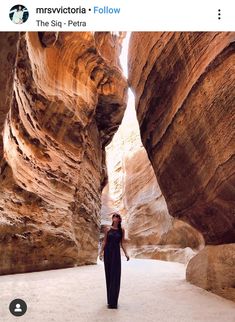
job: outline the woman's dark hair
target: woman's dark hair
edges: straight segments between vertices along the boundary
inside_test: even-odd
[[[121,234],[121,239],[122,237],[122,233],[121,220],[118,224],[118,230],[119,230]],[[116,213],[113,213],[112,218],[113,219],[114,216],[119,216],[121,218],[120,214]],[[110,226],[113,226],[113,221],[112,221],[112,225]]]

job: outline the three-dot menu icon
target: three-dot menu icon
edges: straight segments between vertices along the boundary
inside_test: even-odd
[[[220,21],[221,17],[221,9],[218,9],[218,18]]]

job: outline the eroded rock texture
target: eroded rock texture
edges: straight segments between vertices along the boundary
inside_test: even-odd
[[[13,87],[13,83],[14,67],[16,58],[17,50],[17,42],[19,37],[19,33],[12,33],[2,33],[0,36],[0,69],[1,73],[0,78],[0,92],[1,96],[0,105],[0,161],[3,156],[3,140],[2,135],[3,129],[7,114],[9,110],[12,98]]]
[[[218,295],[222,296],[235,302],[235,244],[227,244],[223,245],[211,245],[207,246],[194,257],[190,261],[187,267],[186,276],[187,280],[191,283],[210,291]]]
[[[100,199],[102,189],[106,182],[105,145],[110,142],[122,119],[126,103],[127,83],[123,76],[118,62],[121,46],[121,37],[110,33],[80,33],[33,33],[21,34],[19,41],[12,50],[13,54],[17,50],[16,66],[13,85],[14,89],[5,122],[3,137],[4,156],[1,161],[0,192],[0,239],[1,256],[0,261],[0,270],[2,274],[95,263],[97,258],[100,221],[99,214],[101,204]],[[9,71],[9,82],[11,83],[15,57],[7,67]],[[2,58],[8,60],[8,51]],[[0,37],[10,37],[7,32]],[[7,75],[1,75],[3,82]]]
[[[165,198],[171,216],[184,220],[193,226],[202,233],[207,244],[226,244],[235,242],[235,219],[234,160],[235,88],[235,33],[133,33],[130,41],[129,56],[129,81],[136,95],[136,107],[142,140],[154,169],[161,190]],[[217,294],[227,297],[227,291],[222,290],[223,286],[230,287],[229,294],[234,286],[234,265],[233,261],[234,253],[234,245],[217,248],[207,248],[191,259],[187,272],[189,281],[205,289],[209,285],[208,290],[216,289]],[[229,270],[227,283],[223,277]]]
[[[165,33],[132,33],[129,50],[129,80],[136,97],[136,107],[142,140],[154,169],[161,190],[166,200],[170,215],[188,222],[203,234],[207,244],[235,243],[235,193],[234,158],[235,90],[235,33],[211,33]]]
[[[185,263],[205,244],[203,238],[199,232],[188,224],[169,215],[166,203],[157,182],[155,174],[144,147],[141,142],[138,122],[136,118],[134,107],[134,101],[130,100],[123,121],[113,139],[106,149],[107,154],[108,178],[109,183],[105,188],[102,194],[102,208],[101,213],[103,225],[111,224],[111,216],[108,215],[117,209],[122,215],[123,220],[122,224],[126,231],[128,238],[127,248],[130,255],[137,258],[147,258],[178,261]]]

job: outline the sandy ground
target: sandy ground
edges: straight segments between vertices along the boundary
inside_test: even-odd
[[[118,309],[108,309],[106,305],[106,288],[103,262],[98,259],[98,264],[80,267],[23,274],[0,276],[0,321],[6,322],[10,321],[33,322],[43,321],[72,322],[76,321],[87,322],[97,321],[102,322],[120,321],[125,322],[143,321],[160,322],[190,322],[194,321],[211,322],[235,322],[235,303],[187,283],[185,279],[185,265],[178,263],[144,259],[132,259],[128,262],[122,256],[122,266],[121,287],[119,296]],[[26,301],[28,309],[25,315],[20,317],[12,316],[8,309],[10,302],[16,298],[21,298]]]

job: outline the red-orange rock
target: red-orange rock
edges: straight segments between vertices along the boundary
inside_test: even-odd
[[[0,274],[20,272],[95,263],[97,259],[100,219],[99,214],[101,203],[100,199],[102,189],[106,181],[105,146],[112,138],[122,119],[126,104],[127,83],[117,62],[121,44],[119,36],[108,33],[54,33],[31,33],[21,34],[18,46],[14,84],[14,92],[11,96],[11,104],[4,128],[3,139],[4,158],[1,163],[0,190],[1,251]],[[5,37],[9,34],[5,33],[0,36]],[[105,48],[103,36],[107,43]],[[110,61],[107,51],[112,57]]]
[[[0,77],[0,93],[1,97],[0,104],[0,161],[2,160],[3,154],[3,141],[2,134],[3,128],[6,118],[6,116],[10,108],[11,101],[12,99],[13,87],[14,65],[16,57],[17,51],[17,42],[19,37],[19,33],[14,33],[8,32],[10,33],[2,33],[0,36],[0,68],[1,72]]]
[[[161,190],[166,200],[170,215],[188,222],[203,234],[207,244],[231,243],[235,241],[234,185],[235,181],[234,172],[234,135],[235,113],[234,109],[235,87],[235,33],[229,32],[211,32],[157,33],[132,33],[129,50],[129,81],[136,96],[136,107],[142,140],[154,169]]]

